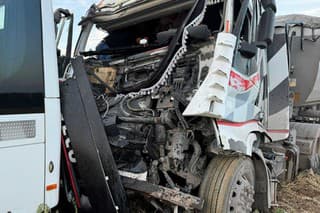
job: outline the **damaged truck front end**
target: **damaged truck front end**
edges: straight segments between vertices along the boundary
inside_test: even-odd
[[[88,77],[98,110],[100,114],[112,153],[130,202],[130,207],[145,210],[176,211],[180,209],[209,212],[231,212],[236,211],[251,212],[253,208],[266,209],[271,206],[269,174],[270,173],[258,144],[264,142],[268,135],[264,127],[268,119],[263,114],[267,109],[266,99],[262,98],[267,86],[263,79],[267,74],[267,61],[265,48],[272,42],[273,32],[273,24],[276,8],[274,1],[246,0],[242,1],[232,0],[188,0],[184,1],[155,0],[147,1],[122,1],[118,4],[100,4],[92,6],[80,23],[82,30],[75,51],[77,66],[67,67],[63,77],[67,79],[79,78],[79,62]],[[266,192],[255,187],[256,182],[265,185]],[[141,201],[140,196],[149,203]]]

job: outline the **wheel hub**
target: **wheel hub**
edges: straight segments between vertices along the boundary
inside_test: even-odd
[[[230,205],[230,212],[248,212],[248,213],[252,212],[252,206],[254,202],[254,188],[253,184],[249,181],[245,175],[241,175],[235,182],[233,186],[232,185],[232,190],[229,203]]]

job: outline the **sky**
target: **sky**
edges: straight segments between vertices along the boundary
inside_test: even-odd
[[[320,16],[320,0],[276,0],[278,8],[278,11],[277,15],[296,14],[303,14],[316,16]],[[87,9],[93,4],[99,2],[99,0],[52,0],[53,6],[54,9],[59,8],[65,8],[70,10],[74,13],[75,17],[75,26],[74,30],[75,34],[74,33],[75,38],[79,35],[80,29],[77,25],[81,19],[81,16],[85,15]],[[110,2],[116,0],[104,0]]]

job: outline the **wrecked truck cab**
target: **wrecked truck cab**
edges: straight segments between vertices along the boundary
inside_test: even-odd
[[[261,6],[259,1],[213,1],[197,0],[178,1],[153,0],[149,1],[126,1],[122,4],[104,5],[93,5],[80,23],[82,30],[75,51],[75,55],[83,58],[82,62],[89,79],[93,93],[104,127],[117,167],[122,177],[137,179],[141,182],[124,181],[125,187],[131,191],[142,193],[149,204],[137,208],[158,209],[171,209],[175,207],[190,210],[202,210],[212,212],[220,212],[211,205],[220,205],[224,212],[242,208],[244,212],[250,212],[254,201],[255,168],[251,159],[254,141],[258,139],[253,131],[265,133],[259,122],[264,118],[258,118],[259,107],[264,101],[259,97],[261,77],[266,74],[266,70],[262,69],[258,71],[257,66],[263,67],[263,50],[256,50],[255,45]],[[267,195],[263,201],[257,200],[255,208],[269,208],[271,201]],[[247,195],[246,203],[238,202],[240,198],[232,195],[235,188],[239,192],[244,191]],[[227,187],[228,191],[213,191],[213,186],[219,181],[223,182],[222,187]],[[264,187],[269,191],[267,167],[263,167],[264,179]],[[225,180],[213,178],[213,174],[232,175],[232,179]],[[234,172],[230,167],[214,167],[216,163],[224,166],[227,162],[238,166]],[[240,131],[234,131],[234,122],[242,122]],[[208,195],[213,193],[219,198],[216,204]],[[240,188],[236,187],[242,178],[247,179]],[[237,153],[242,157],[235,157],[233,153]],[[184,198],[188,198],[190,202],[184,202]],[[99,33],[93,33],[96,28]],[[149,192],[150,187],[155,190]]]
[[[87,14],[79,24],[82,26],[82,31],[74,54],[79,55],[81,51],[89,50],[88,45],[88,37],[93,33],[93,30],[97,29],[106,33],[105,35],[119,34],[122,31],[134,31],[139,34],[140,38],[144,35],[150,35],[150,43],[156,39],[157,33],[164,32],[170,29],[177,29],[181,27],[186,18],[187,14],[195,4],[196,0],[178,1],[163,0],[159,1],[152,0],[154,1],[124,1],[128,4],[107,4],[99,7],[94,5],[88,10]],[[219,31],[221,16],[219,13],[220,8],[213,10],[214,17],[210,17],[216,21],[211,23],[212,29]],[[132,44],[136,44],[135,38],[136,34],[131,34],[132,37],[128,37]],[[217,1],[222,3],[224,1]]]
[[[178,1],[162,0],[154,1],[156,0],[146,1],[137,0],[135,1],[127,1],[121,4],[107,5],[109,4],[97,6],[96,8],[92,7],[88,12],[88,15],[81,20],[80,25],[82,25],[87,22],[92,22],[98,25],[98,29],[100,27],[105,30],[112,31],[125,28],[129,26],[159,18],[163,18],[182,11],[189,10],[195,4],[195,0]]]

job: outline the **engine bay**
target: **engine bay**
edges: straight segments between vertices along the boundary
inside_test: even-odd
[[[181,115],[187,105],[209,70],[208,64],[213,57],[214,42],[212,38],[207,41],[192,45],[185,55],[178,61],[174,70],[167,80],[167,84],[150,94],[139,96],[117,92],[126,87],[139,83],[156,71],[164,55],[167,51],[167,47],[157,49],[110,61],[108,67],[88,61],[87,65],[92,74],[90,78],[98,105],[109,141],[113,147],[113,151],[119,170],[135,173],[143,173],[150,174],[148,181],[159,184],[161,178],[167,179],[172,182],[168,172],[185,180],[187,184],[181,184],[189,190],[199,186],[206,158],[202,153],[206,146],[211,143],[214,138],[213,125],[209,119],[203,118],[186,118]],[[112,92],[103,85],[108,84]],[[100,78],[104,84],[97,80],[96,77]]]
[[[179,12],[164,18],[149,21],[112,32],[103,40],[105,48],[81,53],[86,57],[85,65],[96,101],[120,175],[133,177],[159,185],[196,195],[198,190],[210,157],[219,146],[215,134],[215,121],[211,119],[202,117],[184,117],[182,114],[195,93],[207,75],[214,55],[215,41],[217,33],[221,27],[221,23],[212,24],[209,20],[215,15],[221,20],[221,15],[219,11],[223,9],[223,3],[210,6],[198,3],[193,9]],[[148,26],[147,32],[143,26]],[[211,10],[209,14],[205,12]]]

